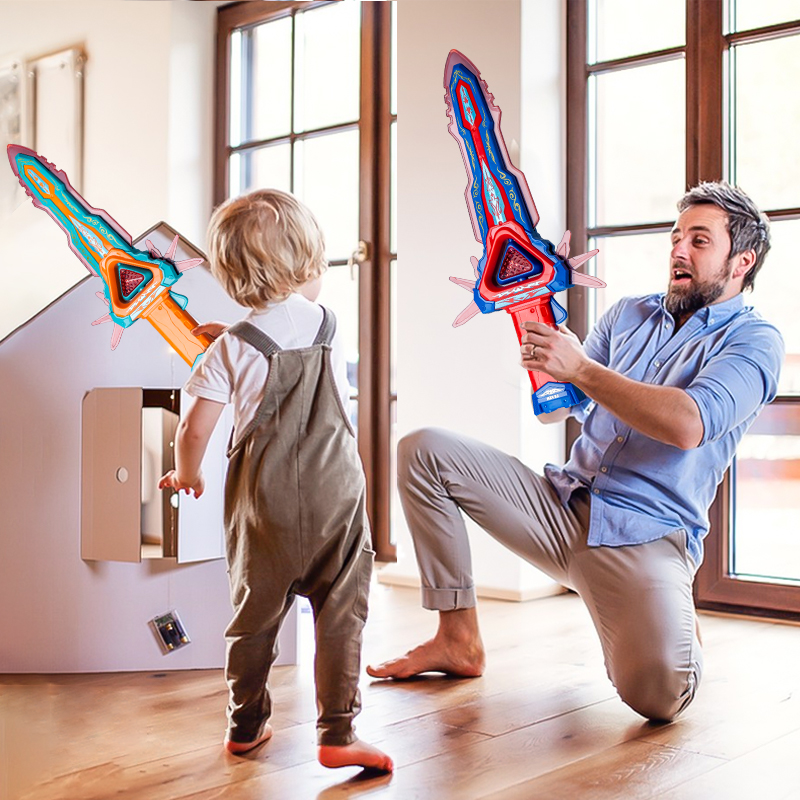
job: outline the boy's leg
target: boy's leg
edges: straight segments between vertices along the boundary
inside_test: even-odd
[[[250,743],[260,738],[271,712],[271,700],[267,684],[268,673],[277,655],[277,637],[282,622],[291,607],[293,597],[288,591],[284,592],[267,576],[259,575],[253,585],[249,585],[244,570],[231,570],[232,597],[235,613],[225,633],[227,643],[226,666],[226,679],[229,689],[227,741],[238,743]]]
[[[374,554],[367,546],[362,535],[354,538],[342,562],[321,564],[319,574],[309,576],[299,587],[309,598],[314,613],[316,646],[315,665],[315,679],[319,714],[317,728],[319,745],[341,747],[356,742],[352,719],[362,710],[359,687],[362,632],[367,617],[368,597]],[[303,584],[307,581],[311,586],[306,593]],[[339,571],[328,574],[331,567]]]
[[[588,547],[582,538],[572,544],[573,555],[570,566],[570,585],[578,591],[588,608],[601,640],[608,674],[623,701],[641,715],[653,720],[671,720],[692,702],[701,677],[703,661],[701,648],[697,633],[692,588],[694,568],[686,552],[685,535],[682,531],[648,543],[618,547]],[[589,496],[585,491],[573,496],[572,505],[579,518],[588,520]]]

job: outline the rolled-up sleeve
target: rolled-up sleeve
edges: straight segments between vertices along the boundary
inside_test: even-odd
[[[719,439],[748,419],[776,395],[782,362],[784,357],[784,344],[780,333],[771,325],[765,322],[754,329],[750,327],[737,333],[701,370],[686,390],[699,409],[704,431],[700,445]]]

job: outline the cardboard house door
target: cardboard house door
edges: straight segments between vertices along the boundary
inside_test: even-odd
[[[226,405],[209,442],[202,464],[206,490],[198,500],[181,492],[179,500],[177,552],[178,563],[186,563],[226,557],[223,522],[224,516],[224,487],[227,468],[227,451],[233,420],[232,405]],[[181,407],[185,408],[188,397],[182,395]]]
[[[159,478],[155,473],[173,463],[170,436],[164,436],[164,451],[156,469],[143,469],[147,456],[143,442],[143,391],[140,387],[94,389],[85,396],[82,409],[81,556],[84,560],[139,562],[145,557],[177,556],[178,563],[224,558],[223,509],[223,494],[226,463],[225,451],[231,426],[230,408],[226,408],[209,445],[203,464],[207,490],[199,500],[184,494],[173,497],[172,530],[165,530],[161,547],[153,553],[154,545],[144,542],[143,521],[143,503],[146,496],[163,497],[148,484]],[[143,471],[148,482],[143,496]],[[171,499],[164,495],[164,503]]]

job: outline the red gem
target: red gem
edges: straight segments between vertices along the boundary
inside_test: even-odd
[[[530,262],[518,251],[510,246],[507,251],[499,273],[499,279],[504,280],[514,277],[530,270],[531,266]]]
[[[144,275],[134,271],[125,269],[120,269],[119,275],[123,294],[126,297],[130,295],[145,279]]]

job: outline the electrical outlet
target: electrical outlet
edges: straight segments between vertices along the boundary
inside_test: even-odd
[[[179,617],[177,611],[173,610],[163,615],[153,618],[150,622],[165,655],[190,643],[190,639]]]

